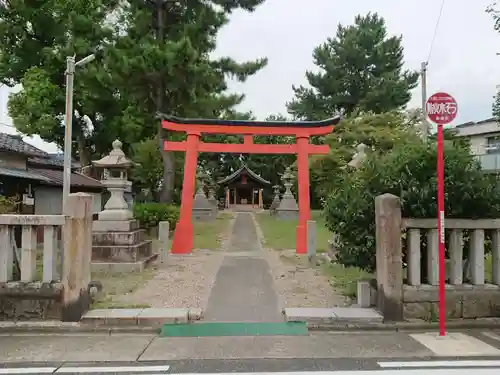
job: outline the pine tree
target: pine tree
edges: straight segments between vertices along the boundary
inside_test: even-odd
[[[288,105],[288,110],[294,117],[311,120],[330,116],[341,111],[348,115],[356,111],[369,111],[380,113],[404,107],[411,98],[410,91],[417,86],[418,73],[403,69],[404,60],[401,36],[388,36],[384,19],[374,12],[364,16],[357,16],[353,25],[345,26],[339,25],[335,36],[316,48],[313,53],[314,64],[319,68],[319,72],[307,71],[306,76],[310,87],[301,86],[293,87],[296,96]]]

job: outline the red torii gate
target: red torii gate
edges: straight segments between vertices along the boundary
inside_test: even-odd
[[[296,231],[296,254],[307,254],[307,222],[310,218],[309,166],[308,157],[312,154],[329,154],[329,145],[314,145],[309,143],[310,136],[325,135],[333,131],[334,126],[340,121],[340,116],[320,121],[299,121],[295,122],[281,121],[252,121],[208,119],[189,119],[160,114],[163,128],[172,131],[186,132],[188,140],[179,142],[165,141],[164,146],[165,151],[185,151],[184,179],[181,199],[180,218],[177,224],[172,244],[172,253],[180,254],[192,252],[193,243],[192,211],[195,189],[195,179],[197,164],[197,156],[199,152],[236,153],[242,154],[249,153],[272,154],[297,154],[298,174],[298,189],[299,221]],[[243,144],[204,143],[199,140],[202,133],[209,134],[236,134],[245,136]],[[296,136],[296,144],[254,144],[252,138],[257,135]]]

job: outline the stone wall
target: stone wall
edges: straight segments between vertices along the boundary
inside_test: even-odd
[[[62,297],[63,287],[61,283],[25,282],[18,282],[13,281],[1,284],[0,293],[0,320],[4,321],[7,320],[21,321],[28,320],[60,320],[62,312]]]

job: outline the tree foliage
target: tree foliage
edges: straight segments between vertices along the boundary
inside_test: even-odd
[[[399,111],[393,111],[379,114],[368,113],[356,116],[350,116],[342,120],[335,128],[334,132],[324,138],[324,142],[330,146],[330,154],[312,157],[311,168],[312,205],[317,208],[321,207],[321,202],[327,197],[330,191],[340,184],[344,175],[344,170],[356,151],[356,146],[361,143],[367,145],[367,152],[382,154],[387,153],[397,145],[411,144],[420,141],[415,126],[417,121],[405,112]]]
[[[349,115],[357,110],[381,113],[395,109],[403,108],[411,98],[410,91],[417,86],[418,73],[403,69],[404,59],[401,36],[388,36],[385,20],[376,13],[370,13],[365,16],[357,15],[353,25],[346,26],[339,24],[336,35],[314,49],[313,55],[314,63],[320,71],[306,71],[306,77],[310,87],[294,86],[295,97],[288,105],[288,110],[294,117],[311,120],[328,117],[335,113],[342,112]]]
[[[339,259],[343,265],[355,266],[371,271],[375,270],[375,225],[374,202],[376,196],[389,192],[401,198],[403,217],[424,218],[435,218],[437,214],[436,192],[437,188],[436,169],[436,148],[434,143],[414,142],[396,145],[392,151],[384,154],[370,154],[358,169],[344,172],[341,183],[333,190],[327,201],[325,212],[327,226],[340,236]],[[445,215],[450,218],[497,218],[500,214],[500,186],[495,176],[488,176],[483,173],[479,164],[470,153],[468,148],[449,142],[445,142]]]
[[[181,167],[175,163],[176,158],[170,153],[164,153],[162,139],[166,137],[179,137],[173,134],[163,134],[159,121],[155,116],[158,111],[189,117],[224,117],[233,113],[233,107],[243,100],[243,95],[227,93],[226,79],[230,77],[242,81],[266,65],[267,59],[238,63],[229,57],[213,58],[210,53],[215,49],[217,32],[228,22],[228,14],[237,9],[252,11],[264,0],[195,0],[169,1],[131,0],[127,1],[95,0],[84,1],[72,0],[23,1],[19,0],[1,4],[0,12],[0,81],[12,86],[21,83],[24,88],[9,99],[9,112],[16,127],[25,134],[40,134],[44,140],[62,145],[64,132],[61,126],[65,108],[65,94],[64,69],[66,56],[76,54],[77,60],[99,49],[98,60],[83,67],[78,67],[75,76],[73,131],[75,150],[83,165],[87,165],[93,156],[108,152],[113,139],[119,138],[123,141],[126,152],[132,150],[135,143],[155,138],[163,157],[163,198],[168,201],[172,199],[177,173]]]

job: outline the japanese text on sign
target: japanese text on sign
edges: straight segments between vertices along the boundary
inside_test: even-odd
[[[428,102],[426,105],[427,115],[432,116],[437,115],[435,120],[447,120],[452,118],[457,112],[457,104],[452,102],[453,103],[436,103]]]

